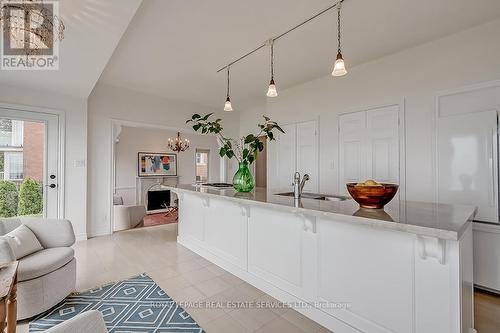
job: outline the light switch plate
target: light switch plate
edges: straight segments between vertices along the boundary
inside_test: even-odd
[[[84,160],[75,160],[74,162],[74,166],[78,168],[82,168],[85,167],[86,163],[86,161]]]

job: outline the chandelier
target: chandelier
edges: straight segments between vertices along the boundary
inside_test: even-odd
[[[10,41],[11,48],[17,49],[21,49],[26,56],[31,55],[43,54],[43,50],[52,48],[57,41],[62,41],[64,37],[65,26],[63,22],[56,14],[54,7],[58,3],[46,3],[42,0],[3,0],[0,6],[0,24],[2,28],[2,33],[5,38]]]
[[[183,152],[189,149],[190,141],[187,139],[182,140],[179,131],[176,138],[174,139],[169,138],[168,141],[168,146],[172,151],[177,152]]]

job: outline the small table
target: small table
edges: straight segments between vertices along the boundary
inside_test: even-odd
[[[5,328],[7,329],[7,333],[16,333],[17,315],[17,274],[18,262],[16,261],[6,264],[0,265],[0,333],[5,332]]]

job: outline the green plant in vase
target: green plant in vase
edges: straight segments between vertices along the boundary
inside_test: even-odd
[[[271,120],[269,117],[263,116],[265,122],[257,125],[260,131],[256,134],[250,134],[238,139],[234,139],[226,137],[223,132],[223,128],[221,124],[222,119],[211,120],[212,113],[202,116],[198,114],[194,114],[191,119],[187,120],[186,123],[191,123],[194,130],[203,134],[209,134],[216,135],[221,147],[219,153],[221,157],[226,157],[230,159],[235,158],[239,163],[239,168],[233,178],[233,185],[236,191],[241,192],[249,192],[254,188],[255,184],[254,179],[250,171],[249,166],[256,161],[259,152],[263,151],[264,145],[259,138],[265,136],[270,141],[275,140],[275,135],[276,131],[285,133],[281,127],[276,122]]]

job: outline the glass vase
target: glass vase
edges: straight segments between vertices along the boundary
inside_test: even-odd
[[[239,168],[233,178],[233,186],[237,192],[250,192],[254,188],[255,184],[254,179],[249,169],[248,163],[244,162],[239,163]]]

